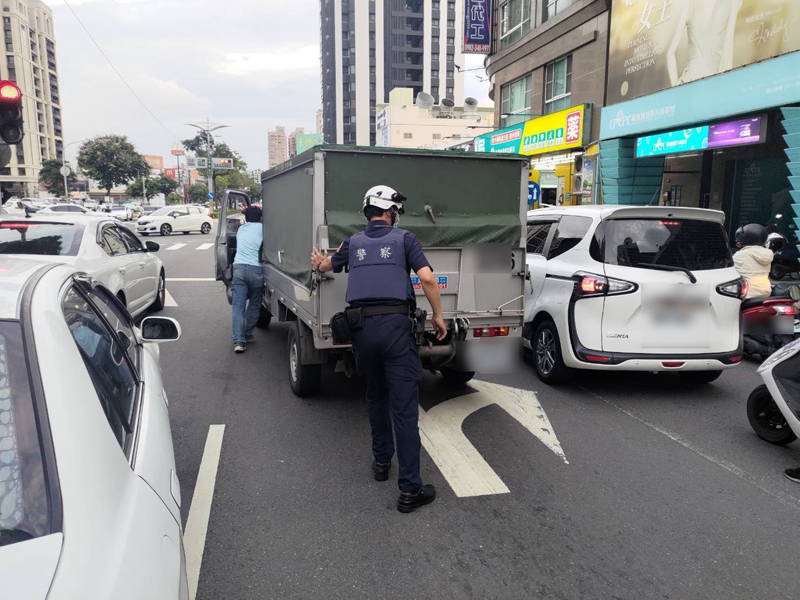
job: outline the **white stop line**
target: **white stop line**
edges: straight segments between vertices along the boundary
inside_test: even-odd
[[[477,391],[470,394],[448,400],[427,411],[420,409],[419,425],[422,444],[453,490],[457,497],[467,497],[509,493],[509,489],[463,433],[462,426],[465,419],[476,411],[494,404],[503,409],[567,464],[567,460],[548,418],[533,392],[485,382],[473,381],[469,385]]]

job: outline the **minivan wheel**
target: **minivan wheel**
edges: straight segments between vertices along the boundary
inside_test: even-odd
[[[693,384],[707,384],[712,382],[719,378],[722,373],[721,369],[713,371],[683,371],[678,373],[686,382]]]
[[[570,373],[563,361],[559,337],[555,323],[551,321],[544,321],[537,329],[533,339],[533,360],[538,377],[544,382],[550,384],[556,384],[564,382]]]
[[[747,416],[752,428],[760,438],[770,443],[783,446],[789,444],[797,439],[780,410],[774,401],[766,385],[760,385],[749,395],[747,406]]]

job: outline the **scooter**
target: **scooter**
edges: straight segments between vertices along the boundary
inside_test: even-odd
[[[768,442],[778,445],[787,445],[800,437],[800,340],[796,340],[778,351],[767,359],[758,369],[764,383],[753,390],[748,399],[747,406],[747,415],[752,428],[758,436]]]
[[[743,334],[743,346],[745,354],[766,357],[800,337],[800,322],[798,318],[800,303],[800,286],[793,284],[779,284],[773,287],[771,296],[754,298],[743,301],[741,307]]]
[[[779,214],[775,216],[775,221],[766,227],[769,233],[765,246],[774,252],[774,256],[770,273],[770,278],[774,280],[780,280],[787,276],[797,275],[800,276],[800,249],[798,249],[798,244],[796,228],[793,224],[789,226],[791,240],[779,232],[779,223],[783,216]]]

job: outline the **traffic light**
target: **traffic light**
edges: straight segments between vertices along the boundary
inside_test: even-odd
[[[22,95],[20,89],[14,82],[8,81],[0,81],[0,137],[6,143],[11,145],[20,143],[24,136],[22,113]]]

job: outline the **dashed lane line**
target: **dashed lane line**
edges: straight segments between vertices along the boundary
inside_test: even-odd
[[[167,307],[178,307],[178,304],[169,292],[169,291],[165,289],[165,299],[164,306]]]
[[[219,424],[210,426],[200,466],[184,534],[184,545],[189,593],[190,600],[194,600],[196,596],[207,532],[220,458],[225,425]]]

